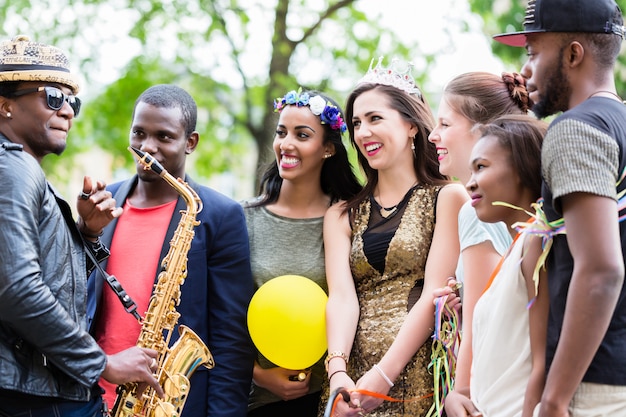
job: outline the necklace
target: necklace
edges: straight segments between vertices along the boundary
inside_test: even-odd
[[[597,91],[589,95],[588,99],[598,94],[604,93],[609,94],[615,97],[621,102],[626,105],[626,101],[625,101],[617,94],[611,91],[605,90],[599,90],[601,91]]]
[[[399,207],[399,205],[403,203],[411,192],[417,185],[417,183],[410,188],[400,202],[390,207],[384,207],[381,200],[380,204],[374,199],[379,208],[379,212],[382,217],[386,219],[390,217],[396,213]],[[380,199],[380,194],[378,198]]]
[[[380,213],[383,218],[387,218],[392,215],[396,212],[398,208],[398,204],[395,205],[390,207],[389,208],[381,206],[379,212],[380,210]]]

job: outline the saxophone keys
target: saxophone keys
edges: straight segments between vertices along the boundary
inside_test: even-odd
[[[179,399],[182,397],[186,396],[190,385],[188,378],[183,375],[178,373],[167,377],[163,385],[163,389],[166,395],[174,399]]]
[[[154,410],[154,417],[179,417],[180,415],[179,410],[173,405],[169,403],[162,401],[158,401],[157,406]]]

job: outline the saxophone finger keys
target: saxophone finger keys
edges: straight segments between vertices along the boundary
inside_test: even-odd
[[[155,370],[157,366],[157,362],[155,358],[152,358],[151,362],[149,366],[150,370]]]

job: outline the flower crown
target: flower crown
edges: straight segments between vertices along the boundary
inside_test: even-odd
[[[382,66],[382,61],[384,57],[380,56],[376,65],[373,69],[374,58],[370,61],[370,66],[367,72],[357,83],[357,85],[367,83],[386,85],[395,87],[411,95],[414,94],[421,98],[422,94],[420,90],[416,85],[412,75],[413,64],[409,62],[403,63],[397,59],[393,59],[390,66],[386,68]]]
[[[313,114],[320,117],[321,123],[330,125],[331,129],[338,130],[342,133],[346,131],[347,127],[337,106],[325,100],[321,95],[311,96],[307,92],[303,93],[301,87],[297,91],[293,90],[286,93],[284,97],[276,98],[274,102],[274,112],[281,112],[286,105],[295,105],[298,107],[308,106]]]

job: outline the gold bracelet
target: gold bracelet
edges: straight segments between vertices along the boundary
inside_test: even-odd
[[[331,359],[338,358],[342,358],[345,362],[347,366],[348,360],[348,356],[342,352],[340,351],[333,351],[328,354],[324,362],[324,367],[325,365],[326,372],[328,372],[329,363]]]

